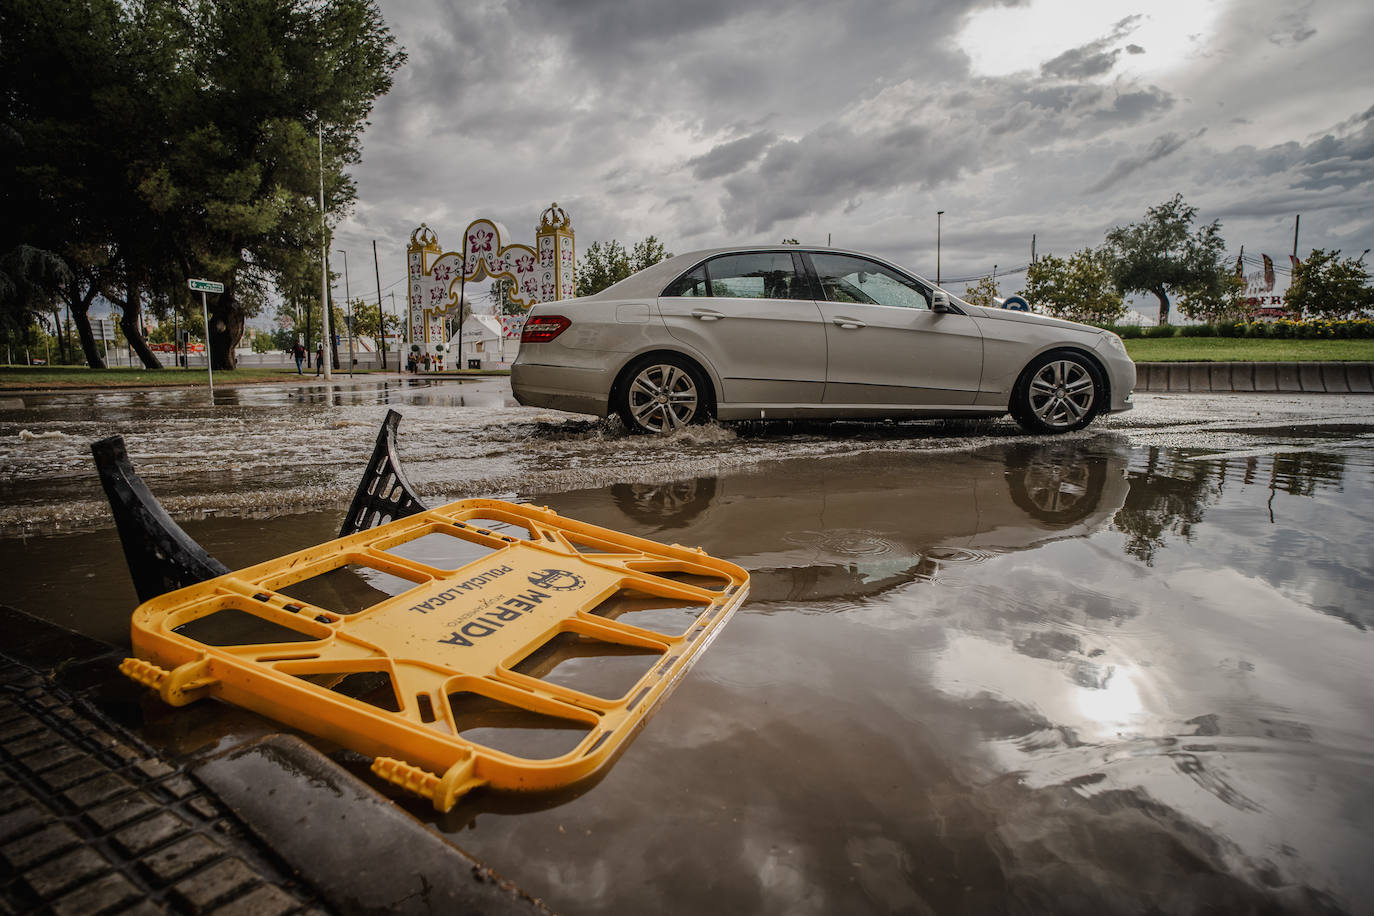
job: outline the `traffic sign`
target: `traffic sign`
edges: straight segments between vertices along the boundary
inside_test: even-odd
[[[224,285],[220,282],[202,279],[188,279],[188,285],[191,290],[209,293],[215,293],[219,294],[224,292]]]

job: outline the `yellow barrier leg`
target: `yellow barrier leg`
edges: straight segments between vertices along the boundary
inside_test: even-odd
[[[164,702],[174,706],[183,706],[201,698],[220,681],[210,675],[210,662],[207,656],[178,666],[171,671],[137,658],[126,658],[118,668],[122,673],[136,682],[158,691]]]
[[[461,795],[486,782],[474,777],[476,757],[470,756],[451,765],[442,778],[424,769],[391,757],[376,757],[371,768],[375,774],[411,793],[430,799],[435,809],[441,812],[449,811]]]

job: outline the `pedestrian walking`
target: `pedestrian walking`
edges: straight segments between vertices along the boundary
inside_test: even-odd
[[[322,341],[317,345],[316,358],[316,377],[320,376],[322,372],[323,364],[325,357],[325,353]]]
[[[293,347],[292,351],[297,367],[298,375],[303,375],[303,366],[306,355],[306,349],[298,339]]]

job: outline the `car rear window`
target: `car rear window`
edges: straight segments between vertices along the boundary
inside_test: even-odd
[[[674,297],[702,297],[709,296],[709,291],[706,279],[704,265],[698,265],[697,267],[677,279],[663,290],[662,296]]]

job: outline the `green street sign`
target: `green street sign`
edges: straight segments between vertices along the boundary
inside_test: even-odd
[[[201,279],[189,279],[188,284],[190,290],[211,293],[224,293],[224,285],[219,282]]]

